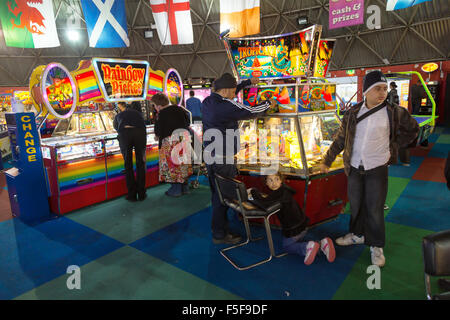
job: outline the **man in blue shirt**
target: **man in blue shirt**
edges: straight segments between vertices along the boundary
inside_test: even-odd
[[[194,91],[190,90],[190,98],[186,100],[186,107],[192,114],[192,119],[193,121],[198,120],[202,121],[201,107],[202,103],[199,99],[194,97],[195,95]]]

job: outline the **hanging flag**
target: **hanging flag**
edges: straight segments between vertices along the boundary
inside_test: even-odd
[[[129,47],[130,44],[128,36],[125,6],[124,0],[81,0],[82,7],[85,19],[89,37],[89,46],[99,48],[122,47]]]
[[[190,10],[190,5],[188,0],[150,0],[150,2],[159,38],[163,45],[190,44],[194,43],[193,36],[193,31]]]
[[[11,47],[32,48],[39,48],[56,47],[60,45],[57,33],[54,15],[52,0],[0,0],[0,17],[6,45]]]
[[[386,9],[386,11],[391,11],[395,10],[402,9],[409,7],[425,2],[429,1],[431,0],[387,0]]]
[[[260,33],[260,0],[220,0],[220,32],[222,33],[228,29],[230,30],[229,37],[241,37],[247,35],[257,34]]]

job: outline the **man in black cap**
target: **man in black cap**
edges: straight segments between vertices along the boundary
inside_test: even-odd
[[[215,187],[215,173],[225,177],[235,177],[238,173],[236,165],[234,163],[234,155],[239,151],[240,147],[239,134],[235,134],[238,129],[238,120],[250,119],[259,116],[270,107],[273,100],[264,102],[251,107],[245,105],[234,101],[237,93],[243,88],[252,84],[257,84],[258,79],[254,78],[244,81],[238,86],[236,80],[230,73],[225,73],[214,82],[214,92],[202,102],[202,112],[205,161],[207,165],[208,175],[212,196],[212,231],[213,241],[215,244],[226,243],[232,244],[241,241],[240,235],[234,234],[228,229],[227,212],[228,207],[222,205]],[[215,138],[212,142],[209,136],[215,136],[215,134],[220,134],[223,142],[219,148],[213,148],[217,142]]]
[[[350,227],[350,233],[335,240],[338,245],[366,244],[370,246],[372,264],[382,267],[386,263],[383,251],[385,243],[384,206],[387,194],[388,180],[388,165],[397,162],[399,147],[406,147],[415,141],[418,135],[419,127],[417,122],[406,109],[387,101],[387,80],[381,71],[372,71],[365,76],[363,86],[363,94],[365,99],[346,112],[334,141],[327,152],[321,166],[322,172],[327,172],[338,154],[343,150],[344,170],[348,178],[348,194],[351,212]]]

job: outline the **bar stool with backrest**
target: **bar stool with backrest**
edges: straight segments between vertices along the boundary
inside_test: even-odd
[[[245,184],[238,180],[221,176],[216,174],[215,179],[216,187],[221,203],[242,214],[242,216],[245,227],[247,237],[247,241],[220,250],[220,252],[237,270],[246,270],[268,262],[274,257],[280,258],[288,253],[276,255],[273,243],[269,220],[272,215],[278,213],[281,207],[281,203],[277,202],[267,208],[258,203],[249,201]],[[239,247],[245,246],[251,241],[257,241],[263,239],[263,237],[255,238],[252,237],[248,219],[259,219],[263,218],[270,254],[267,258],[253,264],[245,266],[240,266],[229,257],[226,252]]]

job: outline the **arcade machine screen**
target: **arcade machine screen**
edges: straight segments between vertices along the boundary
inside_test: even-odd
[[[193,96],[199,99],[203,102],[203,100],[211,94],[211,89],[209,88],[202,88],[200,89],[187,89],[185,90],[184,99],[184,104],[186,107],[186,102],[190,97],[190,91],[194,91],[195,95]]]

